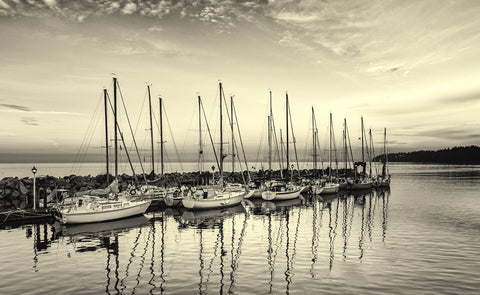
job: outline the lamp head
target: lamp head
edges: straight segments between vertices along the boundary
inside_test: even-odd
[[[36,174],[37,170],[38,169],[34,166],[31,170],[33,174]]]

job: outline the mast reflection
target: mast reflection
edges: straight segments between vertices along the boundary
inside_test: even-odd
[[[329,196],[316,196],[277,202],[254,200],[246,202],[246,208],[241,205],[225,209],[198,211],[179,210],[161,211],[149,216],[98,224],[69,226],[41,224],[26,226],[26,236],[33,240],[33,259],[29,258],[34,271],[39,271],[41,264],[41,251],[47,250],[55,240],[69,246],[67,250],[88,255],[100,255],[101,268],[100,291],[106,294],[164,294],[168,288],[177,288],[178,280],[185,280],[185,286],[193,288],[195,293],[242,293],[251,286],[245,282],[245,273],[252,270],[242,268],[242,261],[247,261],[246,266],[254,259],[264,267],[264,273],[258,273],[258,280],[262,280],[264,290],[257,292],[270,294],[282,292],[288,294],[296,290],[295,283],[304,276],[317,280],[346,263],[362,263],[368,260],[375,242],[380,243],[388,241],[388,208],[390,191],[377,189]],[[248,249],[248,257],[242,257],[242,248]],[[172,251],[168,251],[174,247],[172,236],[175,236],[176,248]],[[193,270],[188,264],[192,257],[194,262]],[[178,269],[179,264],[187,267]]]

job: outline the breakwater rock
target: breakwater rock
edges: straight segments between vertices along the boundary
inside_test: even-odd
[[[35,177],[37,201],[41,200],[42,204],[50,192],[55,189],[64,189],[74,192],[103,188],[107,187],[114,178],[112,175],[101,174],[96,176],[85,176],[71,175],[63,177],[43,176]],[[124,174],[118,176],[120,191],[127,189],[128,185],[132,183],[145,183],[145,178],[149,184],[161,187],[178,187],[182,185],[192,186],[212,183],[219,179],[219,172],[193,172],[179,173],[175,172],[162,175],[140,175],[132,176]],[[21,209],[33,207],[33,178],[6,177],[0,180],[0,210]],[[273,178],[278,179],[282,177],[288,180],[292,179],[297,180],[301,178],[310,178],[324,174],[328,174],[328,168],[323,171],[319,170],[315,171],[311,170],[295,170],[291,175],[289,171],[261,171],[250,172],[250,179],[255,182],[260,182],[265,179]],[[224,174],[224,181],[234,183],[241,183],[248,180],[248,172],[228,172]],[[352,171],[347,171],[347,174],[352,174]],[[340,169],[339,173],[344,174]]]

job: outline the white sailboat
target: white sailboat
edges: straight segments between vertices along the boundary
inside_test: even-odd
[[[390,185],[391,176],[389,173],[387,163],[388,165],[388,157],[386,143],[387,142],[386,137],[386,128],[384,128],[384,157],[382,169],[382,175],[377,176],[376,183],[377,186],[382,187],[389,187]]]
[[[224,185],[223,174],[223,163],[224,159],[223,148],[223,117],[222,98],[223,92],[222,83],[219,83],[220,103],[220,159],[217,161],[220,175],[219,185],[207,186],[196,188],[195,187],[193,192],[188,193],[186,197],[182,199],[182,203],[185,208],[192,209],[209,209],[233,206],[241,203],[244,197],[250,197],[253,193],[253,191],[233,189],[226,189]],[[199,118],[201,118],[201,108],[202,104],[200,96],[198,97],[199,107]],[[203,149],[200,139],[200,157],[203,157]],[[201,122],[199,119],[200,131],[201,129]]]
[[[354,190],[356,190],[369,189],[373,187],[373,180],[367,175],[366,174],[366,164],[364,156],[364,147],[365,149],[364,142],[364,137],[365,133],[364,126],[363,117],[361,117],[361,129],[362,137],[361,135],[362,143],[362,147],[361,145],[362,153],[362,160],[360,163],[356,162],[355,165],[355,179],[351,180],[349,180],[349,189]],[[362,172],[358,176],[357,169],[358,166],[360,166],[363,168]]]
[[[289,185],[282,181],[274,181],[276,180],[265,183],[266,189],[262,193],[261,198],[268,201],[275,200],[288,200],[298,198],[303,189],[303,187],[293,185]]]
[[[274,180],[269,181],[265,182],[261,195],[262,199],[269,201],[276,200],[288,200],[298,198],[305,187],[296,185],[292,182],[288,183],[284,181]],[[292,126],[289,126],[290,111],[289,106],[288,93],[286,93],[286,136],[287,134],[286,143],[286,163],[287,171],[290,171],[290,175],[293,179],[293,170],[294,164],[290,168],[289,161],[289,128]],[[272,143],[271,134],[271,130],[274,131],[273,119],[273,115],[271,109],[271,95],[270,97],[270,108],[269,141],[269,167],[271,167],[271,149]],[[280,140],[282,143],[282,137],[280,132]],[[297,160],[297,168],[298,166],[298,158]],[[282,168],[280,164],[280,171]],[[282,155],[283,151],[279,154]],[[292,128],[292,134],[293,132],[293,126]],[[296,154],[296,148],[295,150],[295,156]],[[295,139],[293,142],[295,143]]]
[[[312,186],[312,193],[317,195],[324,194],[333,194],[338,192],[340,184],[333,182],[332,177],[332,133],[333,129],[332,122],[332,115],[330,112],[330,130],[329,132],[330,136],[329,142],[330,146],[329,153],[329,176],[328,181],[325,182],[320,180],[315,181],[313,185]],[[312,115],[313,113],[313,107],[312,109]],[[315,140],[314,138],[314,142],[315,144]],[[314,119],[314,114],[313,117]]]
[[[75,197],[65,199],[58,207],[59,218],[62,223],[67,224],[90,223],[107,221],[119,219],[143,214],[150,205],[151,200],[143,200],[139,198],[132,198],[129,193],[119,196],[118,183],[118,167],[117,136],[118,128],[117,117],[117,79],[113,77],[114,91],[114,126],[115,132],[115,179],[104,192],[109,197],[105,198],[95,195],[88,195],[91,191],[84,193],[77,193]],[[107,121],[106,115],[107,113],[107,97],[106,90],[104,90],[105,112],[105,121]],[[107,160],[108,158],[108,147],[107,149]],[[106,134],[107,140],[108,143],[108,134]]]
[[[110,200],[98,197],[86,196],[77,198],[76,202],[72,203],[71,206],[64,206],[60,211],[61,217],[60,221],[65,224],[93,223],[113,220],[140,215],[144,213],[150,205],[151,201],[122,199],[116,200]]]

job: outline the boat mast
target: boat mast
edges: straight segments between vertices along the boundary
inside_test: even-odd
[[[117,179],[118,175],[118,153],[117,149],[118,147],[117,140],[118,142],[117,122],[117,78],[115,77],[113,78],[114,94],[114,130],[115,128],[114,137],[114,149],[115,169],[115,180]]]
[[[287,173],[289,170],[289,136],[289,105],[288,98],[288,94],[286,91],[286,161],[287,167],[286,166]]]
[[[160,131],[160,151],[161,171],[161,175],[165,174],[164,173],[164,149],[163,130],[163,101],[161,97],[159,97],[159,111]]]
[[[314,110],[313,105],[312,108],[312,128],[313,152],[313,164],[314,174],[317,169],[317,163],[316,138],[315,118]]]
[[[369,130],[370,146],[368,155],[369,161],[369,172],[370,178],[372,175],[372,159],[374,156],[374,151],[372,135],[371,130],[370,128]]]
[[[343,133],[344,137],[344,143],[345,161],[345,177],[347,172],[348,166],[348,157],[347,140],[347,132],[346,128],[347,128],[346,118],[344,118],[344,129]]]
[[[149,112],[150,126],[151,152],[151,163],[152,171],[153,175],[155,172],[154,163],[154,148],[153,133],[152,114],[152,107],[151,98],[150,87],[151,86],[147,85],[148,96],[149,106]]]
[[[269,170],[271,173],[272,167],[272,122],[272,97],[272,93],[273,92],[269,91],[269,107],[268,126],[268,144],[269,148],[268,155],[268,164]]]
[[[280,152],[279,157],[280,167],[280,176],[283,180],[283,168],[281,163],[283,163],[283,140],[282,129],[280,129]],[[277,148],[277,152],[278,154],[278,150]]]
[[[384,162],[382,172],[382,177],[385,178],[386,176],[387,171],[386,170],[388,159],[387,151],[386,140],[386,128],[384,128],[384,145],[383,149],[384,155]]]
[[[220,184],[223,188],[223,161],[224,157],[223,152],[223,122],[222,103],[222,92],[223,94],[222,84],[223,83],[219,82],[220,102],[220,165],[219,169],[220,177]]]
[[[106,154],[106,182],[108,183],[110,182],[109,177],[109,151],[108,132],[108,120],[107,113],[108,115],[107,109],[108,111],[107,93],[107,89],[103,89],[104,97],[105,124],[105,134]]]
[[[364,128],[363,117],[361,117],[361,141],[362,147],[361,145],[362,153],[362,162],[365,162],[364,155]]]
[[[203,153],[202,134],[201,113],[201,98],[202,97],[198,96],[198,104],[199,126],[199,160],[198,158],[199,164],[199,170],[202,171],[203,171],[204,167],[203,166]]]
[[[329,181],[332,182],[332,146],[332,113],[330,113],[330,121],[329,136],[330,140],[329,138]]]
[[[234,125],[233,118],[233,96],[231,96],[230,99],[231,104],[230,105],[231,110],[230,111],[231,117],[231,128],[232,144],[231,142],[232,150],[232,173],[234,173],[235,161],[235,149],[234,132],[233,123]]]

